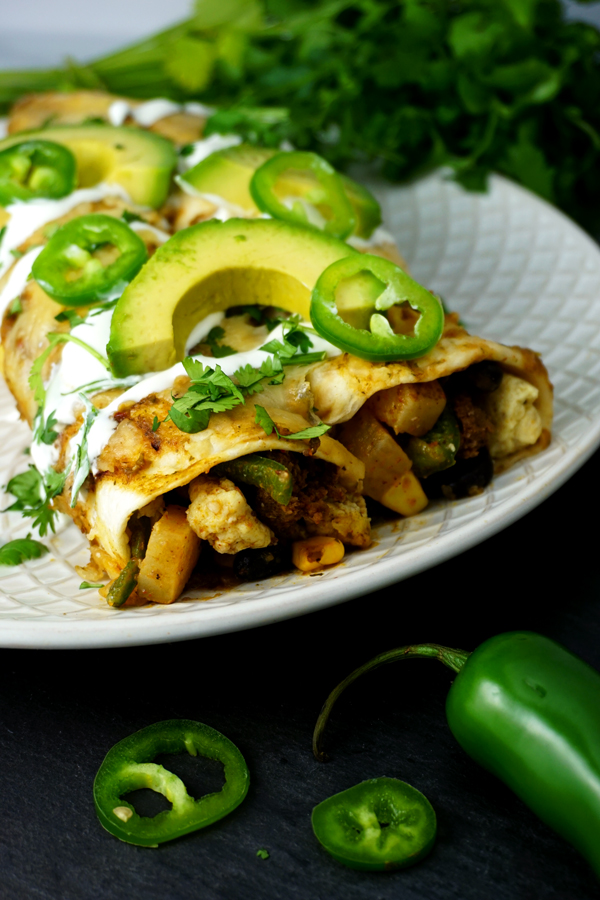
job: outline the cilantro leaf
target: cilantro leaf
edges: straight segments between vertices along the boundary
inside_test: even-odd
[[[8,308],[8,314],[11,316],[15,316],[22,312],[23,308],[22,303],[20,297],[16,297],[10,304]]]
[[[122,213],[121,217],[126,223],[137,222],[145,222],[145,219],[140,215],[136,213],[126,209]]]
[[[255,423],[261,427],[267,436],[271,435],[275,431],[279,437],[279,435],[274,422],[266,410],[261,406],[257,404],[255,407]]]
[[[228,345],[218,343],[224,337],[225,333],[224,329],[219,326],[214,326],[206,337],[202,339],[201,343],[209,345],[209,347],[214,358],[220,358],[235,354],[237,351],[232,348]]]
[[[33,518],[33,526],[37,528],[42,538],[50,530],[55,531],[56,512],[50,505],[51,500],[62,492],[69,470],[59,473],[51,469],[43,477],[34,466],[30,465],[27,471],[11,479],[5,489],[18,499],[4,511],[20,511],[23,516]]]
[[[91,427],[97,416],[99,411],[96,407],[94,407],[85,395],[80,392],[79,396],[85,407],[85,414],[83,424],[76,436],[78,442],[77,449],[74,460],[74,477],[71,490],[71,508],[75,508],[77,501],[79,492],[90,471],[90,464],[88,454],[88,447],[87,440]]]
[[[40,428],[35,430],[35,439],[47,445],[52,445],[58,437],[58,432],[54,430],[54,425],[58,423],[52,411],[47,420],[44,422],[42,417],[40,417]]]
[[[59,322],[68,322],[72,328],[86,321],[85,317],[80,316],[76,309],[67,309],[55,316],[55,320]]]
[[[82,581],[79,586],[79,590],[90,589],[98,589],[104,587],[104,583],[100,582],[94,583],[86,581]]]
[[[155,432],[157,431],[161,423],[157,417],[158,416],[154,416],[153,421],[152,427],[152,431]]]
[[[275,432],[278,438],[288,440],[310,440],[321,436],[330,430],[330,426],[323,423],[316,426],[311,426],[295,433],[289,434],[281,434],[267,410],[257,404],[255,407],[255,423],[263,428],[267,436]]]
[[[257,851],[256,856],[264,860],[268,859],[270,855],[268,851],[267,850],[263,848],[259,848]]]
[[[49,552],[48,547],[41,543],[28,537],[24,539],[17,539],[4,544],[0,549],[0,565],[7,566],[16,566],[27,560],[35,559],[39,558]]]

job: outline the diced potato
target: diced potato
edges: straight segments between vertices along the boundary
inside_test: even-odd
[[[397,433],[407,433],[416,437],[424,436],[433,426],[446,406],[446,396],[438,381],[413,384],[404,384],[376,393],[368,402],[368,408],[378,420],[390,426]]]
[[[328,565],[332,565],[340,562],[344,555],[345,549],[342,542],[333,537],[318,536],[294,542],[292,549],[292,560],[297,569],[306,572],[310,572]]]
[[[365,464],[364,493],[391,509],[405,515],[410,515],[420,511],[427,505],[427,500],[416,477],[410,471],[411,461],[386,428],[373,416],[369,410],[363,407],[354,418],[344,425],[337,437],[347,448]]]
[[[177,506],[168,506],[165,512],[152,529],[145,557],[141,563],[138,581],[138,595],[146,601],[168,604],[176,600],[183,590],[199,557],[201,546],[201,542],[188,523],[185,508]]]
[[[404,516],[410,516],[421,512],[428,504],[428,499],[424,492],[418,479],[410,470],[401,479],[399,483],[385,492],[380,501],[385,506],[399,513]]]

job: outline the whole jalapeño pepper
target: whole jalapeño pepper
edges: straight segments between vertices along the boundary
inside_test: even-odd
[[[415,657],[435,657],[458,674],[447,697],[446,716],[452,733],[470,756],[505,782],[538,816],[577,848],[600,876],[600,674],[554,641],[532,632],[512,632],[490,638],[471,654],[433,644],[406,646],[381,654],[351,673],[329,696],[319,717],[313,737],[313,750],[318,760],[326,758],[321,749],[322,734],[333,705],[342,691],[362,674],[389,662]]]

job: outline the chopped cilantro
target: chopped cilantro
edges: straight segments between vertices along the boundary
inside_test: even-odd
[[[49,552],[48,548],[43,544],[35,540],[30,539],[29,536],[24,539],[17,539],[4,544],[0,549],[0,565],[7,566],[16,566],[27,560],[37,559]]]
[[[298,432],[291,434],[281,434],[267,411],[261,406],[257,404],[255,407],[255,421],[265,432],[268,436],[274,431],[278,438],[289,440],[310,440],[321,436],[330,430],[330,426],[323,423],[316,426],[311,426]]]
[[[152,427],[152,431],[155,432],[157,431],[161,423],[158,418],[154,415]]]
[[[144,218],[140,215],[134,212],[125,209],[122,214],[121,218],[127,223],[129,223],[137,221],[141,222],[145,222]]]
[[[57,322],[68,322],[73,329],[76,326],[85,322],[85,317],[81,317],[75,309],[66,309],[54,317]]]
[[[15,316],[19,314],[23,311],[22,303],[20,297],[16,297],[10,304],[8,308],[8,314],[11,316]]]
[[[100,582],[93,583],[87,581],[83,581],[79,586],[79,590],[90,589],[98,589],[104,587],[104,583]]]
[[[270,855],[268,851],[263,848],[261,848],[257,850],[256,856],[264,860],[268,859]]]
[[[80,398],[84,404],[85,408],[85,413],[84,422],[76,437],[78,442],[77,449],[74,460],[74,477],[71,492],[71,508],[74,508],[77,502],[79,492],[90,471],[87,440],[92,425],[98,414],[99,410],[93,406],[86,396],[82,393],[78,393]]]
[[[53,412],[52,411],[45,422],[42,415],[39,416],[39,421],[34,432],[34,439],[47,445],[52,445],[58,437],[58,432],[54,430],[54,425],[58,424]]]
[[[226,344],[220,344],[219,341],[224,337],[225,333],[224,329],[219,326],[215,326],[210,331],[202,340],[201,343],[208,345],[214,358],[221,358],[231,355],[238,352]]]

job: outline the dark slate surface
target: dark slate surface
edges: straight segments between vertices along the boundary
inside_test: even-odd
[[[531,514],[480,546],[436,568],[383,591],[305,617],[251,631],[183,643],[128,649],[88,651],[4,651],[0,659],[0,897],[75,900],[109,898],[236,900],[385,900],[521,900],[586,900],[600,896],[597,880],[577,853],[539,821],[506,787],[471,761],[456,744],[445,723],[444,702],[452,674],[436,663],[417,661],[381,669],[350,690],[334,713],[328,739],[332,762],[318,765],[311,756],[310,739],[315,719],[327,691],[353,667],[384,648],[416,641],[431,641],[471,649],[487,637],[503,630],[529,628],[556,638],[600,669],[600,612],[596,492],[599,453],[568,484]],[[151,722],[174,717],[196,718],[224,732],[241,748],[251,771],[252,785],[246,801],[230,817],[205,830],[154,850],[125,845],[105,832],[96,819],[92,799],[92,780],[107,750],[120,739]],[[438,842],[429,858],[414,868],[393,874],[367,874],[346,869],[326,856],[311,832],[310,810],[319,800],[367,778],[381,775],[398,776],[426,793],[437,811],[439,825]],[[269,850],[267,861],[256,857],[259,847]]]

